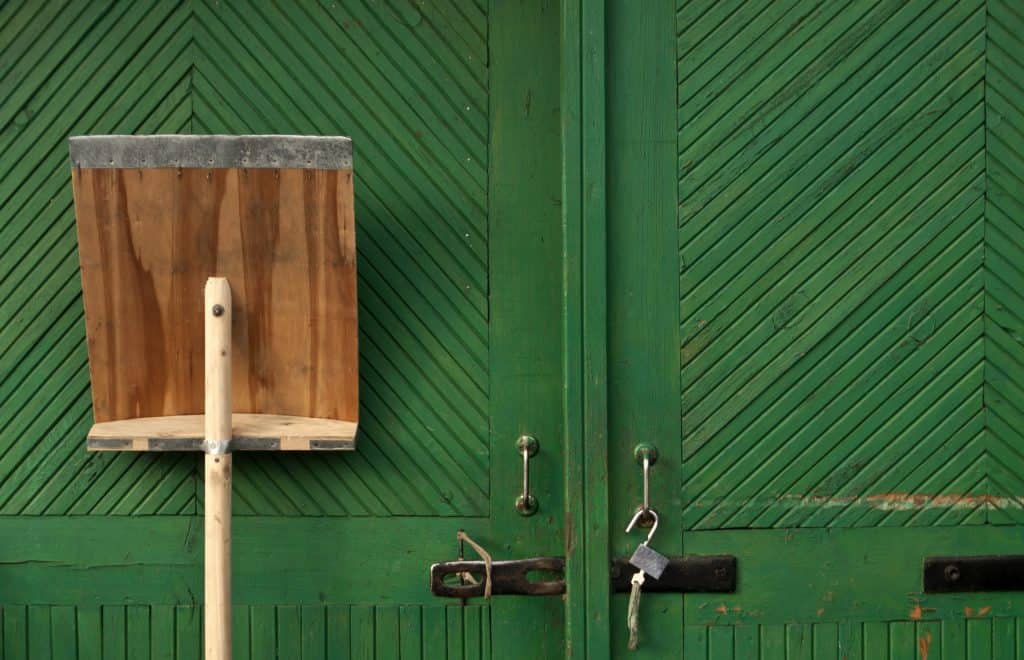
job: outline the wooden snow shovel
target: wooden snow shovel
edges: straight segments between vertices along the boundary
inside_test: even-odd
[[[233,451],[354,450],[358,416],[356,273],[351,140],[341,137],[256,136],[89,136],[70,139],[71,160],[95,423],[88,435],[87,449],[101,451],[205,451],[204,639],[206,660],[219,660],[231,657],[231,480]]]

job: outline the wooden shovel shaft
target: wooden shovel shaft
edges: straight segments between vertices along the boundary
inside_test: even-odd
[[[205,290],[205,499],[204,583],[205,593],[204,630],[206,660],[229,660],[231,656],[231,521],[232,459],[229,445],[232,431],[231,408],[231,291],[226,278],[208,278]]]

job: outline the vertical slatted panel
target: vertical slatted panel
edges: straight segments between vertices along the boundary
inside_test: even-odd
[[[175,637],[174,619],[175,615],[174,608],[170,606],[152,606],[150,610],[150,630],[151,638],[150,650],[152,660],[173,660],[175,647],[174,641]]]
[[[682,369],[684,521],[690,529],[810,526],[951,525],[1019,522],[1024,515],[1024,455],[1019,451],[1024,391],[1015,367],[1024,364],[1016,300],[1024,232],[1018,236],[1023,143],[1018,69],[1024,56],[1020,7],[1004,1],[878,2],[864,3],[680,2],[677,22]]]
[[[491,657],[489,642],[490,613],[488,606],[462,606],[265,605],[234,608],[234,657],[243,660],[262,658],[284,658],[303,660],[366,658],[377,660],[446,657],[461,660],[485,660]],[[33,605],[4,605],[0,619],[0,658],[7,660],[54,660],[71,658],[184,659],[201,657],[201,607],[145,606],[141,605],[89,607]],[[717,633],[732,636],[727,628]]]
[[[846,621],[835,623],[714,626],[685,626],[682,658],[689,660],[736,658],[764,660],[859,660],[1010,660],[1024,658],[1024,639],[1020,636],[1024,626],[1024,618],[1001,617],[963,620],[927,621]]]

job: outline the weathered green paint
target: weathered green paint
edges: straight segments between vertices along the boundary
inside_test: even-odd
[[[445,657],[444,650],[457,650],[455,657],[471,660],[492,658],[487,607],[440,605],[376,606],[368,605],[238,606],[233,611],[235,657],[272,660],[279,658],[319,660],[330,658],[396,658]],[[5,606],[2,618],[4,633],[3,658],[92,658],[138,660],[199,660],[202,656],[200,643],[201,615],[200,607],[156,605],[60,606]]]
[[[193,456],[85,454],[80,442],[91,419],[64,137],[85,132],[295,132],[352,134],[356,145],[365,434],[353,456],[240,456],[236,477],[236,657],[626,657],[624,598],[608,594],[607,558],[630,552],[641,537],[621,531],[641,496],[634,444],[651,441],[662,454],[652,473],[652,501],[663,517],[653,546],[667,553],[733,553],[740,558],[737,594],[644,597],[640,657],[749,658],[1024,658],[1024,596],[1017,594],[924,595],[920,583],[921,559],[931,554],[1024,552],[1024,321],[1024,91],[1024,10],[1006,0],[715,2],[705,0],[391,3],[364,1],[325,3],[4,3],[0,12],[0,347],[0,657],[199,658],[201,486]],[[500,558],[564,553],[569,559],[566,599],[503,598],[460,606],[427,594],[425,566],[454,556],[460,527]],[[542,441],[531,477],[542,511],[524,519],[512,510],[522,466],[512,444],[525,431]]]
[[[921,561],[929,553],[1024,553],[1019,522],[1024,511],[1024,458],[1019,447],[1021,398],[1018,281],[1024,247],[1018,219],[1021,170],[1017,72],[1024,54],[1020,8],[999,2],[883,2],[679,2],[673,7],[608,2],[608,374],[611,549],[617,554],[631,549],[617,522],[633,512],[640,488],[630,450],[640,441],[657,444],[663,455],[652,472],[652,504],[672,516],[653,544],[668,552],[735,553],[741,562],[738,594],[644,598],[640,655],[700,657],[1019,657],[1018,627],[1024,604],[1020,594],[923,595]],[[611,604],[612,656],[626,658],[623,596]],[[676,236],[660,235],[666,206],[679,225]],[[683,469],[663,487],[665,456]],[[666,354],[678,360],[678,371],[665,372]],[[669,165],[664,162],[665,145],[675,149]],[[665,186],[666,170],[679,177]]]
[[[666,556],[682,553],[679,482],[680,446],[677,287],[679,269],[676,236],[675,115],[668,111],[676,100],[674,6],[672,0],[648,0],[641,11],[628,3],[609,3],[607,52],[608,258],[607,285],[608,311],[608,342],[609,530],[612,555],[629,556],[644,537],[642,529],[627,535],[623,530],[642,502],[641,470],[634,457],[634,448],[642,442],[655,445],[660,456],[651,470],[651,503],[661,518],[651,546]],[[681,647],[682,597],[669,595],[646,595],[642,600],[640,647],[629,656],[658,659],[670,656]],[[610,616],[612,657],[622,657],[627,644],[626,595],[614,596]]]
[[[610,561],[608,431],[606,249],[607,242],[606,209],[607,203],[605,149],[606,112],[605,95],[605,11],[603,1],[582,0],[562,3],[561,21],[562,75],[562,153],[563,285],[565,457],[567,590],[566,658],[606,658],[610,648],[608,565]]]
[[[732,20],[720,25],[716,8],[702,14],[699,5],[686,4],[680,16],[679,135],[684,521],[688,529],[984,523],[988,516],[957,505],[962,495],[999,504],[1000,489],[989,487],[989,437],[982,428],[985,361],[983,305],[985,162],[985,3],[975,2],[823,4],[753,22],[762,6],[747,3]],[[931,510],[921,515],[880,510],[875,503],[925,500]],[[751,30],[766,32],[754,41]]]
[[[490,304],[491,356],[492,484],[502,484],[501,496],[493,502],[490,533],[482,542],[498,559],[563,554],[564,470],[562,447],[560,274],[562,253],[557,201],[560,187],[559,146],[559,87],[551,64],[557,61],[559,13],[554,3],[510,3],[494,0],[491,9],[491,166],[490,175],[491,279]],[[558,598],[503,597],[490,604],[495,657],[511,652],[522,657],[558,657],[564,646],[564,611]],[[535,436],[540,451],[530,461],[531,488],[538,501],[539,510],[530,517],[520,516],[512,506],[521,489],[522,459],[514,444],[521,434]]]
[[[0,399],[3,405],[0,467],[0,557],[3,657],[200,657],[201,487],[194,456],[86,454],[82,441],[91,419],[66,147],[67,134],[119,132],[351,134],[355,143],[360,289],[362,423],[359,451],[347,456],[238,456],[235,475],[235,658],[492,657],[492,643],[533,658],[561,655],[563,607],[558,599],[461,604],[429,595],[426,577],[430,562],[456,558],[456,529],[465,529],[498,559],[562,552],[561,258],[559,207],[558,7],[456,0],[439,3],[88,3],[69,7],[25,0],[0,6],[0,142],[5,150],[0,187]],[[512,509],[522,473],[513,442],[525,431],[542,440],[531,481],[542,511],[524,519]]]

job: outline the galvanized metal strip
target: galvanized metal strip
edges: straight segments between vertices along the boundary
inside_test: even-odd
[[[128,438],[122,439],[93,439],[91,438],[87,440],[87,449],[97,451],[128,451],[132,450],[132,440]]]
[[[214,135],[156,135],[142,136],[120,135],[70,137],[69,144],[72,166],[78,168],[258,168],[311,169],[352,169],[353,143],[349,137],[337,136],[252,135],[244,136]]]
[[[319,440],[310,440],[310,450],[326,451],[349,450],[356,448],[354,439],[336,440],[321,439]]]
[[[149,438],[149,451],[204,451],[203,440],[200,438]]]

